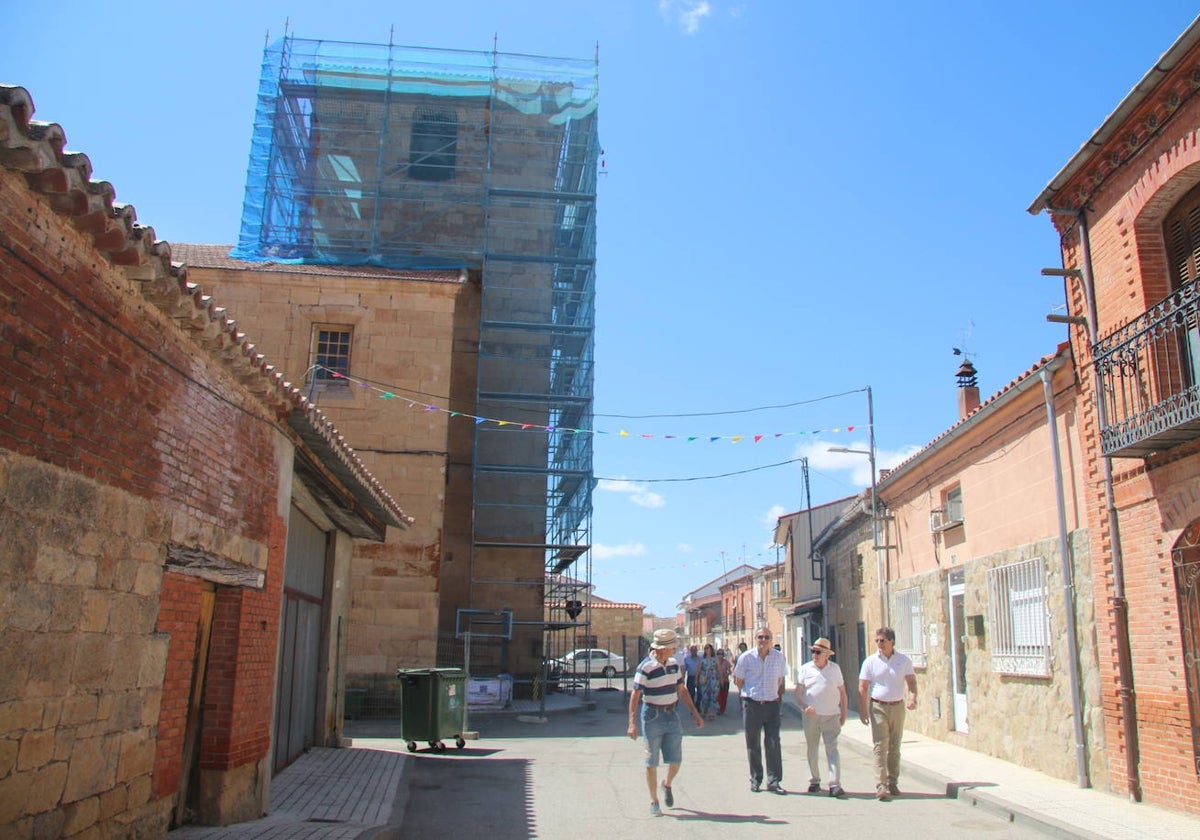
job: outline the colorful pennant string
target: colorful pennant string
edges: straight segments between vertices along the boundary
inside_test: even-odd
[[[360,387],[378,392],[381,399],[388,400],[396,399],[406,403],[410,407],[423,409],[428,412],[441,412],[453,417],[463,417],[473,420],[476,425],[494,423],[499,427],[518,426],[520,431],[559,432],[570,434],[582,434],[603,435],[612,433],[601,429],[583,429],[534,424],[517,421],[479,416],[452,410],[434,404],[426,403],[387,391],[372,384],[320,366],[314,366],[313,370],[323,370],[332,378],[347,381]],[[623,438],[637,437],[642,439],[681,440],[691,443],[706,437],[710,443],[726,441],[736,444],[746,439],[748,435],[692,435],[633,433],[625,429],[619,429],[616,435]],[[800,431],[776,432],[769,435],[761,433],[748,436],[757,444],[769,437],[773,439],[794,436],[847,433],[854,432],[859,426],[847,425],[846,426]]]

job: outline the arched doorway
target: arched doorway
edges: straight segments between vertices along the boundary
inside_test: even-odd
[[[1185,679],[1190,711],[1193,751],[1193,761],[1196,772],[1200,777],[1200,520],[1194,520],[1184,531],[1172,549],[1172,563],[1174,572],[1185,666]]]

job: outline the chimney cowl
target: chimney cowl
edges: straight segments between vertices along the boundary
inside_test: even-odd
[[[959,388],[972,387],[977,387],[978,382],[977,377],[977,371],[969,359],[964,359],[956,372]]]

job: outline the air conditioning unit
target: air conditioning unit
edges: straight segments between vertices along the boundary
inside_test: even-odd
[[[960,507],[956,506],[946,506],[948,507],[932,509],[930,513],[930,533],[939,533],[963,524]]]

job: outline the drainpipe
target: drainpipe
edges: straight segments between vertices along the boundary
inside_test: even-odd
[[[1070,680],[1074,726],[1078,788],[1090,788],[1090,783],[1087,766],[1086,744],[1083,721],[1083,707],[1080,684],[1074,572],[1072,558],[1068,551],[1067,531],[1060,451],[1058,441],[1052,380],[1054,372],[1065,364],[1061,356],[1042,367],[1040,374],[1043,387],[1055,482],[1059,537],[1059,545],[1066,623]]]
[[[1128,617],[1128,604],[1125,593],[1122,546],[1113,485],[1111,457],[1102,454],[1100,458],[1111,547],[1113,582],[1113,609],[1115,624],[1119,686],[1118,692],[1121,703],[1122,725],[1125,737],[1126,776],[1129,787],[1129,799],[1134,802],[1140,802],[1142,798],[1139,770],[1140,758]],[[1092,362],[1098,423],[1101,428],[1107,427],[1107,410],[1103,394],[1103,386],[1094,364],[1094,351],[1097,341],[1097,313],[1086,207],[1081,207],[1077,216],[1080,227],[1080,238],[1083,288],[1088,312],[1087,320],[1088,338],[1093,357]]]

